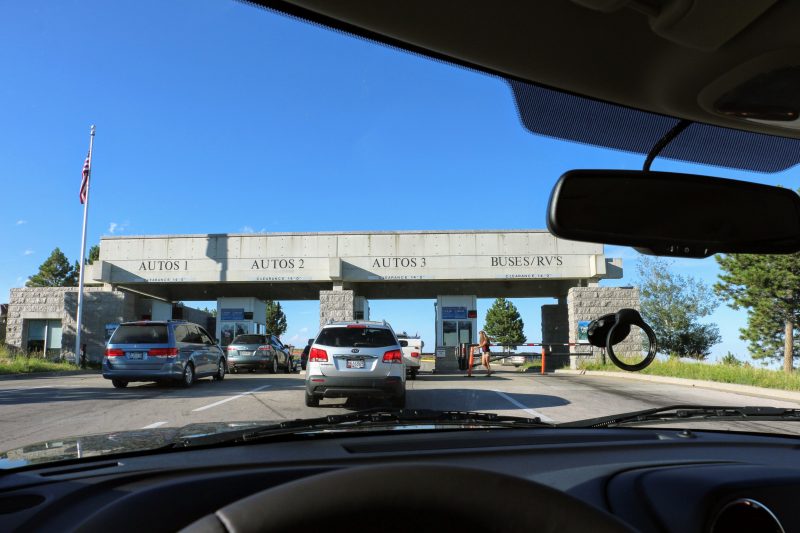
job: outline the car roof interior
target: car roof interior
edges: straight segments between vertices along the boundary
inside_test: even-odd
[[[800,137],[800,68],[797,64],[800,36],[795,26],[800,17],[800,2],[769,0],[570,0],[544,0],[532,2],[495,2],[464,0],[382,2],[306,0],[275,1],[265,0],[255,2],[288,14],[377,41],[500,76],[511,81],[524,126],[536,133],[644,153],[680,119],[714,127],[695,133],[691,141],[709,153],[709,146],[728,145],[730,153],[717,158],[682,154],[679,146],[665,157],[765,172],[781,171],[800,162],[800,147],[792,140]],[[586,101],[595,100],[598,106],[615,103],[613,121],[635,110],[645,111],[627,128],[629,140],[607,139],[597,132],[586,134],[561,131],[551,123],[582,120],[584,128],[609,130],[607,113],[586,113]],[[550,105],[530,108],[526,103],[546,100],[549,93],[580,95],[580,104],[560,105],[558,112],[567,116],[539,118]],[[753,159],[767,151],[771,155],[792,153],[779,163],[736,161],[741,146],[758,146],[739,159]],[[742,130],[764,134],[741,139]],[[645,132],[641,147],[632,145]],[[723,134],[716,142],[708,136]]]

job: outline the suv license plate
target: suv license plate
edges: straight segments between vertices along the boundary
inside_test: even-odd
[[[128,352],[128,354],[127,355],[129,359],[139,360],[144,359],[144,352]]]
[[[363,360],[347,360],[347,365],[346,363],[347,368],[365,368],[365,361]]]

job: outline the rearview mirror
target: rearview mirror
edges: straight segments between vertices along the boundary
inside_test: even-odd
[[[547,226],[552,235],[571,240],[630,246],[646,254],[703,258],[716,253],[792,253],[800,250],[800,196],[789,189],[741,181],[696,175],[674,173],[614,170],[573,170],[562,175],[552,191],[547,212]]]

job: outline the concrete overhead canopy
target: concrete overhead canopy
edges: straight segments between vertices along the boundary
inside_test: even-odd
[[[435,231],[176,235],[116,237],[103,237],[100,244],[100,259],[93,264],[88,274],[96,281],[166,300],[209,300],[227,296],[255,296],[274,299],[318,299],[320,290],[329,290],[335,286],[354,289],[357,294],[369,298],[432,298],[440,294],[471,294],[481,297],[532,297],[562,295],[571,287],[585,285],[603,278],[622,277],[621,259],[606,259],[602,245],[558,239],[545,230],[514,230],[510,231]]]

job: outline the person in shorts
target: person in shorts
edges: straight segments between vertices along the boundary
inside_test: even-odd
[[[482,357],[482,365],[486,368],[487,372],[486,377],[490,376],[492,373],[490,366],[490,339],[482,329],[479,333],[479,347]]]

